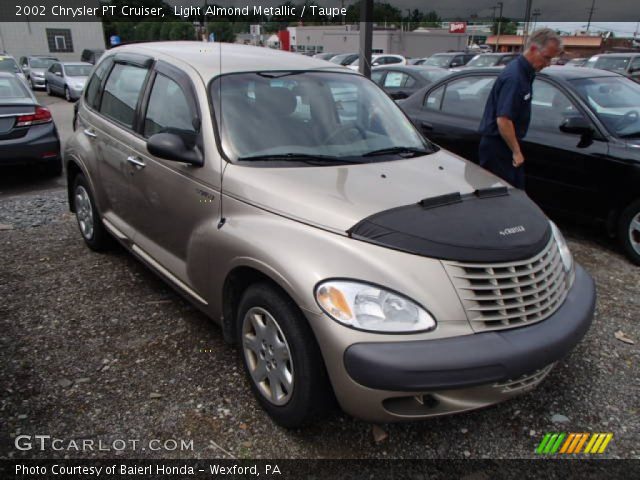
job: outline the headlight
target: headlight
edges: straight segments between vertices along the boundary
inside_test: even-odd
[[[573,262],[572,255],[562,234],[554,222],[550,222],[552,229],[553,235],[557,244],[564,268],[566,272],[570,272],[572,270]]]
[[[323,282],[316,287],[315,297],[322,310],[335,320],[352,328],[369,331],[385,333],[405,333],[431,330],[436,327],[436,322],[432,316],[419,305],[406,297],[379,287],[359,282],[336,280]]]
[[[74,87],[77,90],[82,90],[84,88],[84,84],[75,84]]]

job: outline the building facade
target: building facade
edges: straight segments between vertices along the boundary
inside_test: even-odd
[[[0,22],[0,50],[17,58],[29,55],[52,55],[63,61],[79,61],[83,49],[105,49],[105,44],[102,22],[26,22]]]
[[[422,57],[442,52],[463,50],[469,44],[469,33],[459,34],[449,33],[448,29],[419,29],[411,32],[393,29],[374,28],[372,42],[372,54],[383,53],[398,54],[410,57]],[[288,27],[290,38],[290,50],[297,53],[310,54],[329,52],[339,54],[359,51],[359,30],[358,25],[347,25],[325,26],[308,26]]]

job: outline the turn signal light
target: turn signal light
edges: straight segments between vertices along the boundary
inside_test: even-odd
[[[47,108],[38,106],[34,114],[24,115],[17,117],[16,127],[20,127],[33,125],[47,123],[52,121],[51,113]]]

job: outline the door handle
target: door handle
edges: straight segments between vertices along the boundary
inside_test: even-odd
[[[430,123],[422,121],[420,124],[421,128],[424,130],[433,130],[433,125]]]
[[[132,164],[138,169],[143,169],[146,165],[144,162],[137,157],[133,156],[129,156],[128,158],[127,156],[127,161]]]
[[[97,136],[94,132],[88,129],[84,129],[83,133],[88,137],[92,138],[96,138]]]

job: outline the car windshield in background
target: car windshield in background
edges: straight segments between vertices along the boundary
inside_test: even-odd
[[[345,65],[349,64],[358,58],[358,54],[342,54],[334,57],[330,59],[330,62],[335,63],[341,65]]]
[[[19,67],[13,58],[0,56],[0,71],[7,72],[15,73],[19,73],[20,71]]]
[[[469,67],[486,67],[495,66],[499,62],[500,58],[499,56],[487,55],[478,55],[468,62],[467,65]]]
[[[53,63],[57,61],[55,58],[31,58],[30,64],[31,68],[38,69],[42,69],[49,68]]]
[[[28,99],[29,95],[25,87],[23,86],[21,81],[15,78],[8,78],[4,77],[0,79],[0,103],[2,103],[2,100],[9,99],[18,99],[23,98]]]
[[[442,67],[444,68],[448,66],[450,62],[453,57],[453,55],[444,55],[440,56],[433,56],[428,59],[424,64],[425,65],[433,66]]]
[[[426,69],[418,71],[419,75],[423,78],[432,83],[437,81],[449,74],[449,71],[445,70],[437,70],[439,69],[427,70]]]
[[[358,75],[327,72],[262,72],[224,75],[212,83],[211,90],[224,151],[231,160],[249,160],[300,161],[305,163],[326,164],[345,162],[368,162],[378,159],[389,160],[430,153],[432,148],[417,131],[395,103],[372,82]]]
[[[595,68],[608,70],[621,72],[625,72],[628,65],[631,59],[630,57],[600,57],[595,63]]]
[[[86,77],[90,74],[92,67],[91,65],[65,65],[65,72],[67,76],[74,77]]]
[[[620,77],[607,77],[603,78],[575,79],[571,80],[577,92],[592,109],[609,130],[618,137],[640,137],[640,85]]]

